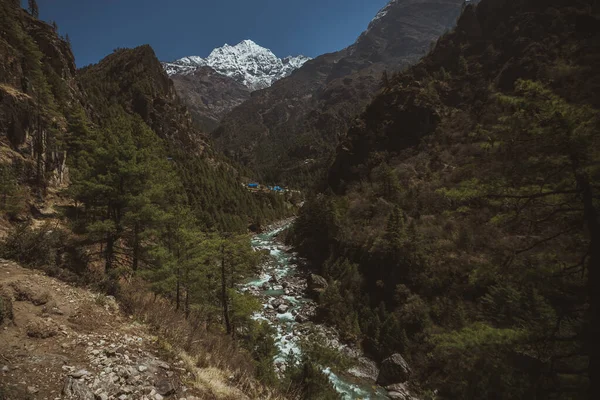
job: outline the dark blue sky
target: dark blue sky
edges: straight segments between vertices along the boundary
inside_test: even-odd
[[[233,45],[244,39],[251,39],[260,45],[269,48],[279,57],[302,54],[312,57],[341,49],[351,44],[388,0],[124,0],[38,0],[41,18],[47,21],[56,20],[61,34],[69,33],[78,66],[84,66],[98,61],[118,47],[133,47],[143,44],[151,44],[161,61],[167,61],[190,55],[207,56],[212,49],[226,43]]]

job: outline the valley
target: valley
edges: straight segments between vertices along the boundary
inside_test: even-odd
[[[600,2],[596,0],[389,0],[377,5],[357,0],[275,4],[267,0],[206,3],[175,1],[167,6],[157,0],[96,3],[0,0],[0,400],[489,400],[598,400],[600,394],[600,217]]]
[[[278,234],[289,228],[293,221],[286,221],[267,228],[266,232],[253,236],[252,245],[256,251],[268,250],[271,259],[261,266],[261,276],[242,285],[241,290],[262,298],[263,310],[254,315],[255,319],[268,321],[276,330],[275,343],[279,351],[273,362],[281,375],[285,372],[286,364],[290,356],[299,361],[302,356],[302,342],[310,341],[323,342],[325,346],[348,357],[354,366],[347,371],[341,371],[344,377],[337,375],[331,370],[331,366],[321,365],[335,389],[344,400],[368,399],[379,400],[388,398],[384,389],[375,385],[378,370],[374,362],[364,357],[359,350],[343,344],[334,329],[325,325],[313,323],[317,304],[308,297],[309,290],[321,290],[311,278],[306,268],[301,268],[298,264],[303,262],[292,249],[277,239]]]

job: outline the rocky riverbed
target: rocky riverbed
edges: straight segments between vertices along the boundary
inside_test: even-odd
[[[262,300],[263,310],[255,315],[254,318],[268,321],[277,331],[275,339],[279,352],[274,362],[279,372],[285,371],[285,361],[290,352],[297,356],[301,354],[300,342],[310,335],[319,335],[322,342],[355,360],[355,366],[347,371],[333,371],[327,366],[322,366],[334,386],[344,400],[367,399],[377,400],[390,398],[385,390],[375,384],[379,371],[375,363],[362,355],[360,351],[341,343],[338,333],[333,328],[313,322],[318,305],[309,298],[308,292],[322,290],[327,284],[323,278],[309,274],[303,266],[303,262],[293,250],[278,240],[278,235],[291,225],[292,220],[286,220],[268,228],[265,232],[252,237],[252,247],[258,251],[268,251],[271,257],[261,266],[260,275],[246,282],[240,289],[258,296]]]

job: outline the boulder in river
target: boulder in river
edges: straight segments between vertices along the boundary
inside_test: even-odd
[[[298,313],[295,317],[295,321],[299,323],[304,323],[308,321],[309,319],[308,317],[302,314]]]
[[[379,370],[375,362],[363,356],[360,356],[360,352],[352,353],[352,349],[348,348],[348,353],[347,355],[354,358],[358,358],[359,363],[352,368],[348,370],[349,373],[357,378],[370,380],[372,382],[376,382],[379,372]]]
[[[326,279],[319,275],[311,274],[308,279],[308,291],[313,295],[317,296],[321,294],[328,286]]]
[[[408,364],[400,354],[396,353],[386,359],[382,362],[377,380],[377,383],[381,385],[392,385],[398,383],[403,383],[409,380],[412,371]]]
[[[277,309],[280,305],[284,304],[284,300],[281,298],[275,298],[271,303],[273,307],[273,308]]]
[[[406,384],[401,383],[386,386],[387,394],[390,399],[399,400],[411,400],[415,399],[409,389],[408,389]]]
[[[286,313],[289,307],[285,304],[282,304],[278,306],[277,311],[280,313]]]

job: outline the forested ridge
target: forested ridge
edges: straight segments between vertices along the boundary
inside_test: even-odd
[[[380,92],[348,131],[318,192],[301,210],[291,240],[328,281],[328,288],[320,297],[321,317],[336,324],[349,340],[361,343],[370,355],[381,359],[400,352],[413,369],[412,379],[437,398],[452,399],[481,398],[598,399],[599,270],[600,148],[600,5],[593,1],[483,0],[465,7],[455,30],[441,37],[427,57],[406,72],[383,77]]]

